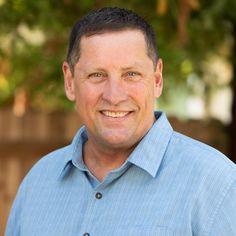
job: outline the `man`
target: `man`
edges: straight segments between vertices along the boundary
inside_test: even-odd
[[[116,8],[104,8],[88,14],[79,20],[72,29],[67,59],[63,66],[66,94],[69,100],[74,101],[78,112],[84,124],[75,137],[71,145],[48,154],[35,165],[26,177],[20,187],[10,215],[6,232],[6,236],[30,236],[35,235],[54,236],[67,235],[102,236],[177,235],[181,236],[198,235],[226,236],[236,235],[236,166],[222,154],[210,147],[173,131],[164,113],[154,111],[155,99],[161,95],[163,83],[162,78],[162,60],[158,58],[153,30],[141,17],[128,10]]]

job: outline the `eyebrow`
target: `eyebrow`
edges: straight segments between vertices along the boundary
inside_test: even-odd
[[[122,67],[120,68],[122,71],[133,70],[137,70],[138,68],[142,69],[145,67],[141,64],[143,63],[135,62],[129,66]],[[107,71],[105,67],[100,66],[96,67],[97,66],[93,67],[93,64],[90,69],[84,69],[85,74],[86,73],[90,73],[91,71],[92,70],[105,72]]]
[[[123,69],[127,70],[132,69],[138,67],[139,67],[143,68],[143,64],[138,62],[135,62],[130,66],[122,68]]]
[[[100,71],[105,72],[106,70],[104,68],[100,67],[93,67],[95,68],[90,69],[92,68],[88,69],[83,69],[84,73],[89,74],[89,73],[93,73],[95,71]]]
[[[123,70],[127,71],[125,70],[131,70],[135,68],[134,66],[129,66],[131,67],[125,67],[121,69]]]

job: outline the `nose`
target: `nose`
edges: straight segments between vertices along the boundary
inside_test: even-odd
[[[121,103],[126,100],[127,96],[126,86],[125,85],[121,78],[117,77],[119,76],[115,77],[113,76],[108,79],[104,87],[103,94],[103,99],[111,105],[117,105]]]

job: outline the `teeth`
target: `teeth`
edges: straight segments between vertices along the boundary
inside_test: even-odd
[[[130,112],[120,112],[106,111],[101,112],[106,116],[114,118],[120,118],[125,116]]]

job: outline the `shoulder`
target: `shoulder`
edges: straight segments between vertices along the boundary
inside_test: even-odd
[[[175,164],[178,164],[179,171],[181,171],[187,180],[186,183],[190,183],[193,189],[193,195],[191,195],[194,199],[192,207],[194,214],[194,220],[200,224],[196,226],[196,231],[205,233],[211,231],[214,223],[218,218],[224,215],[222,211],[226,214],[234,216],[236,214],[236,210],[231,208],[230,206],[236,206],[231,202],[235,202],[236,193],[235,189],[236,183],[236,165],[223,154],[217,150],[203,143],[176,132],[174,132],[169,144],[168,157],[169,160],[177,158]],[[227,224],[226,220],[224,224]]]
[[[236,165],[227,157],[222,153],[214,148],[208,145],[196,140],[181,134],[175,131],[170,142],[170,148],[175,154],[186,170],[186,168],[192,170],[191,174],[197,176],[199,181],[203,181],[205,186],[215,183],[215,186],[213,186],[215,189],[220,188],[220,184],[225,188],[229,185],[236,180]]]
[[[57,182],[59,178],[61,172],[69,160],[70,148],[71,150],[70,146],[66,146],[64,147],[51,152],[44,156],[38,161],[36,162],[26,175],[21,183],[17,193],[16,199],[24,199],[25,202],[26,200],[28,195],[33,194],[40,194],[40,192],[44,189],[51,188],[56,185]]]
[[[53,185],[55,185],[56,179],[62,168],[65,163],[66,163],[70,153],[70,145],[65,147],[61,148],[50,153],[43,157],[33,166],[24,179],[20,185],[12,207],[7,226],[6,231],[6,235],[20,235],[20,230],[22,217],[23,213],[27,207],[31,205],[32,199],[40,199],[40,195],[42,198],[42,192],[46,189],[52,189]]]
[[[201,142],[181,134],[177,132],[173,132],[173,134],[169,144],[168,152],[167,156],[168,162],[174,162],[175,166],[178,166],[179,170],[177,171],[183,172],[185,177],[195,184],[195,194],[207,198],[207,195],[209,198],[213,197],[215,201],[220,200],[226,193],[231,187],[236,180],[236,165],[228,158],[224,154],[212,147]]]
[[[71,144],[55,150],[51,152],[44,156],[36,162],[25,177],[23,182],[26,182],[26,185],[32,186],[32,184],[36,184],[34,185],[39,186],[43,185],[46,186],[46,184],[52,184],[56,182],[60,176],[62,171],[71,160],[74,152],[78,152],[80,150],[82,153],[82,144],[83,138],[81,137],[84,131],[84,130],[83,126],[82,128],[78,130],[71,143]]]
[[[192,162],[193,164],[197,164],[201,166],[211,167],[212,169],[225,168],[235,173],[236,171],[236,165],[227,157],[222,153],[214,148],[208,145],[196,140],[184,135],[174,131],[173,134],[172,138],[170,141],[170,149],[176,153],[177,153],[180,158],[185,158],[187,162],[188,161]]]
[[[25,178],[25,181],[30,182],[34,180],[45,179],[50,180],[51,178],[55,179],[66,164],[69,161],[71,157],[71,144],[67,146],[63,147],[53,151],[44,156],[35,163],[28,173]]]

